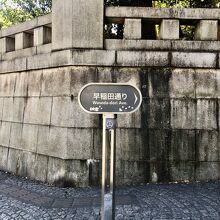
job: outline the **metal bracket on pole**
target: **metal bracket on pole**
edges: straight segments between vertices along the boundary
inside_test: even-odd
[[[111,114],[103,114],[103,132],[102,153],[102,204],[101,219],[104,220],[113,220],[115,217],[115,147],[116,139],[115,134],[116,122],[115,115]],[[107,145],[108,147],[107,140],[111,139],[110,140],[110,180],[108,180],[109,175],[108,174],[109,167],[108,164],[108,156]],[[109,186],[108,184],[110,184],[110,188]],[[108,136],[109,138],[106,137]]]

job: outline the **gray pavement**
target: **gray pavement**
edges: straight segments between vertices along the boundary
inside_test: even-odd
[[[116,219],[152,219],[156,220],[163,219],[163,220],[182,219],[203,220],[212,219],[220,220],[220,181],[201,183],[157,184],[149,184],[140,186],[118,187],[116,191]],[[2,172],[0,172],[0,219],[4,220],[23,219],[33,220],[48,219],[75,219],[84,220],[100,219],[100,189],[95,187],[89,188],[60,188],[22,178]]]

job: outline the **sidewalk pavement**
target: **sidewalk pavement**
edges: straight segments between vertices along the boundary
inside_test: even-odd
[[[213,182],[202,183],[154,184],[150,184],[138,186],[131,186],[117,187],[116,192],[116,220],[122,220],[126,219],[133,220],[149,219],[154,220],[176,220],[180,219],[201,220],[220,220],[220,180]],[[19,177],[6,173],[0,171],[0,220],[18,220],[22,219],[29,220],[62,220],[60,219],[93,220],[100,219],[100,211],[101,191],[99,187],[81,188],[59,188],[45,184]]]

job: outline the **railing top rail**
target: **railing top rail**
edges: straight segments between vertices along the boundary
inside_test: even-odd
[[[216,9],[194,8],[183,8],[185,9],[179,8],[160,8],[140,7],[106,7],[105,10],[105,16],[108,18],[141,18],[162,19],[183,19],[210,20],[220,20],[220,9]]]
[[[51,24],[52,22],[52,15],[50,14],[42,16],[41,16],[32,20],[21,23],[5,29],[0,30],[0,38],[6,37],[8,36],[12,36],[18,33],[31,30],[40,26],[47,25]]]

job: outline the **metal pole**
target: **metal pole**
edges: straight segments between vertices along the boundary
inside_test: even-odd
[[[112,196],[112,219],[115,219],[115,149],[116,143],[115,126],[114,128],[110,130],[111,140],[111,151],[110,168],[110,192]]]
[[[113,127],[110,127],[106,124],[113,121],[107,121],[110,120],[114,120],[115,116],[111,114],[109,115],[104,114],[103,117],[103,131],[102,152],[102,202],[101,219],[104,220],[114,220],[115,216],[115,194],[114,190],[115,180],[115,132],[115,123],[113,123]],[[110,189],[107,185],[108,181],[107,182],[108,172],[108,167],[107,146],[107,134],[106,130],[108,129],[108,134],[110,134],[110,144],[111,148],[110,159]]]

